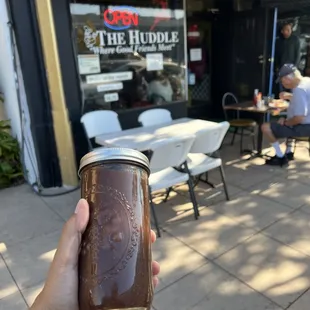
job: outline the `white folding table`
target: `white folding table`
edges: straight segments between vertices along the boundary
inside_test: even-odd
[[[219,125],[218,123],[204,120],[187,118],[179,118],[168,123],[147,127],[140,127],[122,131],[120,132],[106,134],[96,137],[95,140],[97,144],[108,147],[117,147],[130,148],[142,151],[147,151],[152,149],[152,144],[158,140],[167,139],[178,136],[191,135],[195,135],[198,131],[209,128],[211,129]]]

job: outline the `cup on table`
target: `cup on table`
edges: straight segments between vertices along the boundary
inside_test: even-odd
[[[265,108],[266,102],[266,100],[262,100],[261,103],[261,109]]]
[[[263,109],[265,106],[265,101],[263,100],[259,100],[257,103],[257,109]]]
[[[273,101],[273,97],[269,96],[265,96],[267,97],[264,97],[264,104],[267,108],[272,101]]]
[[[268,97],[268,104],[272,102],[275,98],[275,95],[273,94],[269,96]]]

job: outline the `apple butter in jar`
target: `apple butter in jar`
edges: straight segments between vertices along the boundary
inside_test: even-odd
[[[146,156],[139,152],[131,149],[111,148],[99,148],[81,158],[79,173],[81,180],[81,197],[88,201],[90,208],[90,216],[89,223],[84,234],[83,233],[79,261],[79,309],[84,310],[117,310],[121,309],[140,310],[150,310],[153,297],[151,242],[150,229],[149,194],[148,189],[149,162]]]

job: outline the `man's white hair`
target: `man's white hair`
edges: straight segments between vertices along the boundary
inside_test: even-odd
[[[298,79],[302,79],[302,76],[300,71],[296,69],[295,71],[287,76],[289,79],[293,79],[297,78]]]
[[[300,71],[298,69],[294,71],[294,74],[296,78],[300,79],[304,78],[303,77]]]

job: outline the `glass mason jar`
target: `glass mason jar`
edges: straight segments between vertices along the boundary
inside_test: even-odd
[[[151,251],[150,221],[148,183],[149,169],[149,162],[146,156],[137,151],[129,149],[107,148],[101,148],[89,153],[81,159],[79,173],[81,180],[81,197],[88,201],[90,208],[90,216],[89,223],[84,234],[83,233],[79,261],[79,308],[85,310],[108,310],[113,309],[150,310],[153,297],[153,289],[151,264],[152,260]]]

